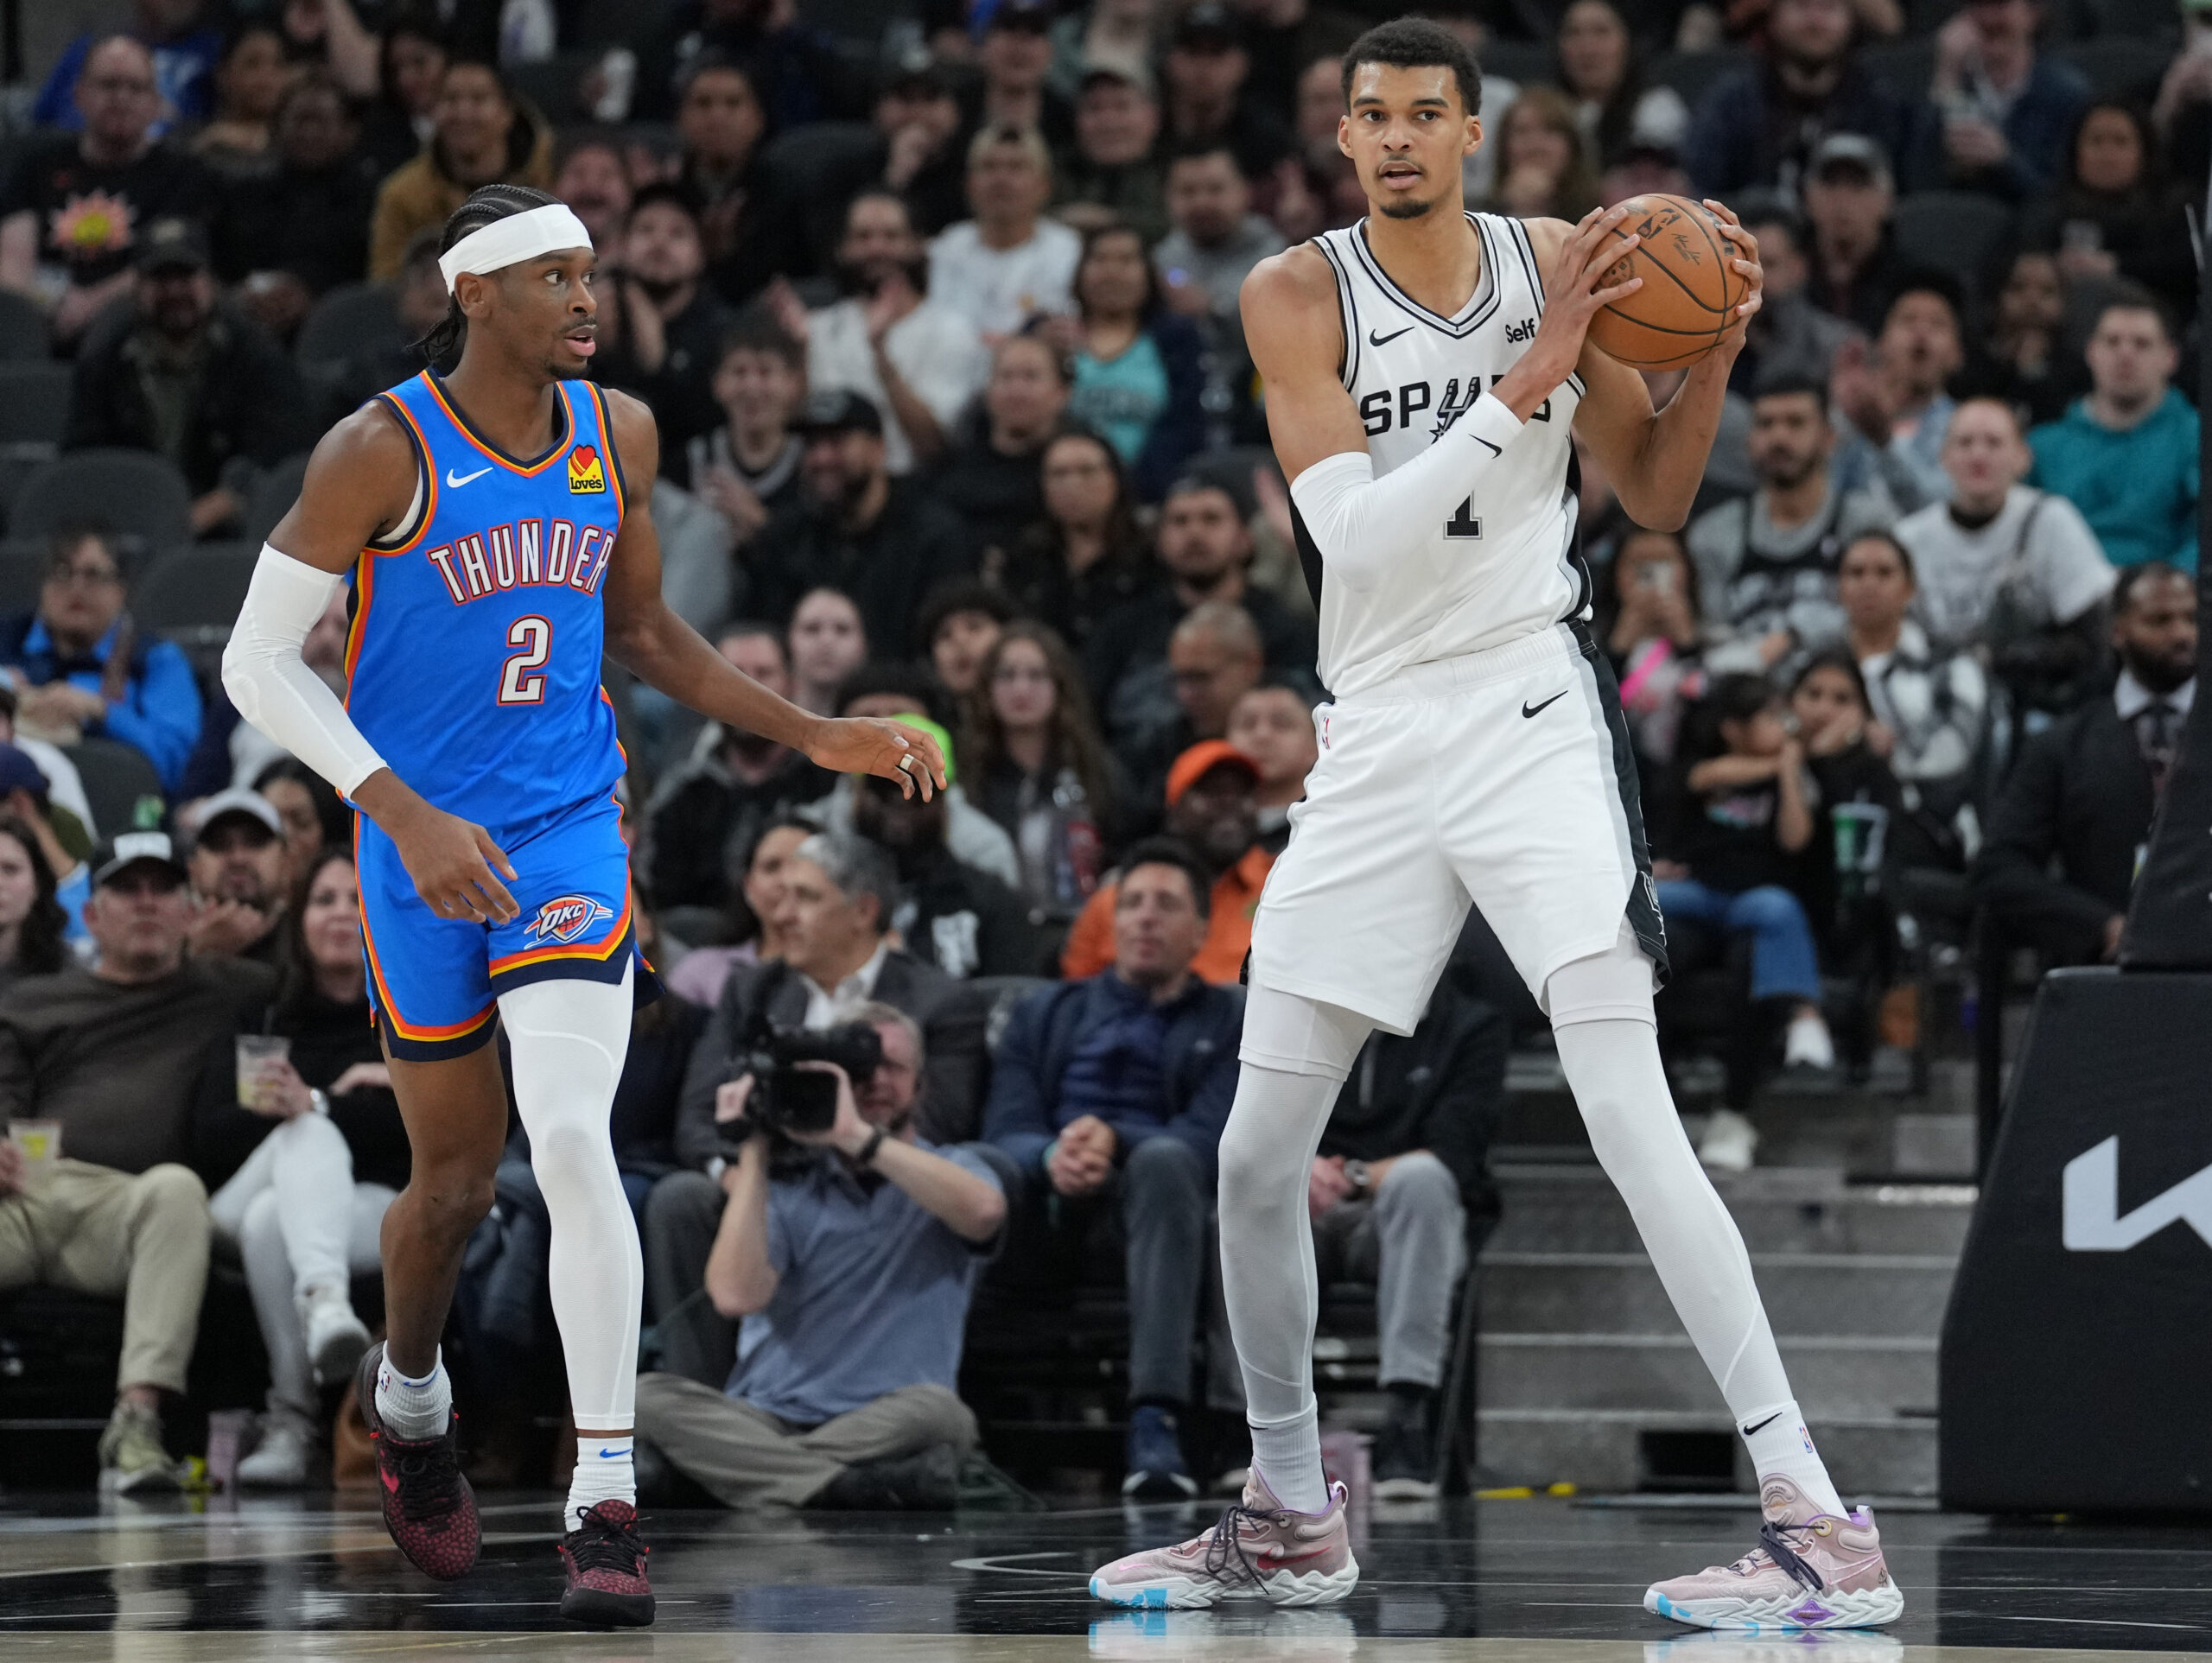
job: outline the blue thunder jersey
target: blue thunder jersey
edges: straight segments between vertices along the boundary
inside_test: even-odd
[[[602,585],[622,521],[625,492],[600,390],[586,380],[556,382],[556,426],[566,425],[550,453],[529,463],[510,457],[474,431],[431,371],[378,395],[413,438],[421,472],[417,514],[384,543],[364,548],[355,568],[355,603],[346,649],[349,714],[399,778],[436,807],[489,828],[512,827],[611,795],[624,770],[613,712],[602,690]]]

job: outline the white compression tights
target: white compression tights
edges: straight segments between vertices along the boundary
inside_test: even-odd
[[[512,1048],[512,1080],[519,1114],[531,1141],[532,1165],[551,1221],[549,1283],[567,1362],[574,1420],[592,1431],[626,1431],[633,1425],[639,1327],[642,1302],[642,1260],[635,1223],[623,1190],[610,1141],[609,1116],[628,1043],[632,1003],[632,969],[617,986],[573,978],[531,984],[500,995],[499,1004]]]
[[[1555,972],[1546,989],[1562,1065],[1601,1165],[1630,1209],[1653,1263],[1689,1335],[1742,1427],[1781,1415],[1751,1449],[1761,1471],[1785,1470],[1828,1511],[1841,1506],[1802,1430],[1739,1233],[1697,1161],[1676,1115],[1656,1047],[1648,963],[1626,937],[1612,949]],[[1224,1291],[1247,1393],[1256,1463],[1282,1504],[1310,1512],[1324,1507],[1310,1364],[1319,1298],[1306,1198],[1307,1172],[1335,1098],[1371,1025],[1349,1011],[1255,985],[1249,991],[1240,1084],[1220,1146],[1220,1221]]]

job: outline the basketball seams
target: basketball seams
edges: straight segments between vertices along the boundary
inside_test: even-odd
[[[1639,262],[1639,268],[1636,275],[1643,275],[1641,267],[1647,265],[1666,276],[1690,301],[1703,311],[1724,315],[1728,309],[1726,306],[1716,308],[1696,295],[1675,272],[1655,258],[1645,262]],[[1641,244],[1637,251],[1630,251],[1631,255],[1641,251]],[[1722,293],[1726,294],[1725,276]]]

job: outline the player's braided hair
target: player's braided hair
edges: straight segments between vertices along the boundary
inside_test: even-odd
[[[479,187],[447,219],[440,242],[440,254],[448,251],[463,238],[499,219],[556,203],[558,199],[547,193],[519,184],[495,183]],[[449,296],[447,314],[416,343],[415,350],[439,373],[449,372],[459,362],[467,339],[467,320],[456,300]]]

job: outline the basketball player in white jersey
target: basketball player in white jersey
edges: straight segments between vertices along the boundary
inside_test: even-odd
[[[1624,212],[1525,224],[1463,210],[1460,162],[1481,141],[1478,66],[1458,38],[1435,23],[1405,19],[1373,29],[1346,54],[1340,140],[1370,200],[1369,218],[1261,263],[1244,284],[1242,313],[1320,607],[1321,754],[1255,917],[1238,1091],[1220,1147],[1220,1233],[1229,1311],[1246,1387],[1255,1457],[1243,1502],[1195,1540],[1116,1561],[1093,1576],[1093,1594],[1125,1605],[1192,1607],[1241,1596],[1300,1605],[1342,1600],[1357,1583],[1340,1488],[1324,1483],[1310,1372],[1317,1292],[1306,1193],[1309,1167],[1335,1097],[1369,1031],[1414,1030],[1473,898],[1545,1009],[1598,1158],[1630,1208],[1658,1273],[1751,1448],[1765,1517],[1759,1544],[1737,1562],[1651,1588],[1646,1609],[1701,1627],[1859,1627],[1890,1621],[1902,1609],[1870,1515],[1847,1513],[1803,1427],[1738,1233],[1681,1132],[1657,1051],[1652,994],[1666,963],[1629,746],[1611,673],[1587,632],[1589,584],[1576,553],[1571,429],[1603,464],[1630,519],[1672,530],[1688,517],[1761,279],[1753,241],[1718,209],[1749,291],[1727,335],[1656,415],[1640,377],[1585,343],[1592,315],[1640,285],[1607,282]]]

